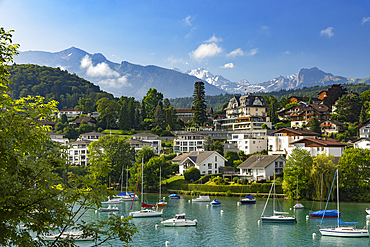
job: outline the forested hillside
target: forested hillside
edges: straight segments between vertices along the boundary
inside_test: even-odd
[[[74,74],[70,74],[66,71],[63,71],[58,68],[53,68],[42,66],[28,64],[26,65],[12,65],[7,68],[10,73],[10,81],[14,84],[11,86],[12,90],[12,98],[19,98],[29,95],[34,96],[39,95],[44,97],[48,100],[56,100],[59,102],[58,109],[65,109],[72,108],[78,105],[78,100],[80,97],[85,98],[90,98],[94,105],[101,98],[107,98],[114,99],[113,95],[100,90],[99,86],[97,86],[82,78],[81,78]]]

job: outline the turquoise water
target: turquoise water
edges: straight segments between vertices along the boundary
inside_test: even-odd
[[[351,239],[347,238],[321,237],[318,229],[321,219],[310,218],[306,219],[309,212],[319,210],[320,206],[319,202],[301,201],[306,209],[294,210],[294,201],[277,199],[277,211],[288,211],[297,218],[298,224],[258,223],[266,199],[258,198],[256,204],[248,205],[236,205],[240,198],[232,197],[211,197],[212,201],[215,198],[223,204],[219,207],[207,207],[205,202],[189,203],[191,196],[183,196],[178,200],[168,200],[168,205],[164,208],[163,219],[173,218],[176,213],[185,213],[188,219],[198,219],[198,227],[164,227],[160,225],[161,218],[135,218],[131,220],[140,231],[133,236],[132,246],[165,246],[166,241],[170,242],[168,246],[281,246],[370,246],[369,238]],[[365,209],[370,207],[370,203],[344,203],[339,204],[343,221],[358,221],[358,229],[366,226],[366,214]],[[111,213],[96,212],[91,211],[85,216],[90,220],[107,218]],[[126,202],[118,206],[121,210],[115,214],[127,216],[132,202]],[[153,204],[158,200],[158,195],[146,194],[144,202]],[[325,219],[322,226],[336,226],[336,219]],[[272,214],[272,203],[268,204],[265,216]],[[134,205],[134,210],[138,210],[141,202],[137,201]],[[328,209],[336,209],[336,203],[330,203]],[[122,242],[111,242],[113,246],[122,246]],[[90,246],[92,243],[81,243],[80,246]],[[315,238],[311,237],[313,233],[317,234]],[[326,207],[324,202],[321,207]],[[160,226],[155,227],[156,223]]]

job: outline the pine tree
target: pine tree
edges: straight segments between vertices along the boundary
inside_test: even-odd
[[[154,113],[153,120],[153,126],[155,127],[157,126],[162,127],[164,120],[163,112],[160,106],[158,104]]]
[[[311,118],[309,122],[310,126],[310,130],[319,134],[320,135],[322,134],[321,130],[321,126],[319,121],[316,117],[312,117],[314,118]]]
[[[199,82],[195,82],[194,89],[192,105],[191,110],[193,110],[194,117],[193,118],[193,122],[195,125],[202,126],[207,120],[206,111],[207,107],[205,99],[205,87],[203,82],[201,81],[197,81]]]
[[[359,118],[359,122],[362,123],[366,121],[367,120],[367,116],[365,106],[363,105],[361,109],[360,115]]]

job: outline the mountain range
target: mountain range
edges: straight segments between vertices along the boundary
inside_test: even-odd
[[[31,51],[20,52],[18,56],[14,57],[15,64],[34,64],[51,67],[59,67],[63,70],[73,73],[99,86],[103,90],[113,94],[115,97],[126,96],[132,96],[136,98],[141,98],[146,95],[149,88],[155,88],[167,98],[192,97],[194,89],[194,82],[201,80],[205,82],[205,90],[207,95],[216,95],[228,93],[233,94],[237,93],[242,94],[246,92],[267,92],[315,86],[324,86],[334,84],[359,83],[370,83],[370,78],[360,79],[351,79],[325,72],[315,67],[307,69],[303,68],[298,73],[287,76],[280,76],[268,81],[255,84],[251,84],[245,79],[236,82],[232,82],[220,75],[214,75],[205,69],[200,68],[183,72],[173,69],[167,69],[152,65],[144,66],[130,63],[126,61],[120,63],[115,63],[108,60],[101,53],[90,54],[78,48],[73,47],[59,52]]]

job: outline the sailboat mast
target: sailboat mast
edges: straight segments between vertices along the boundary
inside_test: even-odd
[[[160,184],[159,195],[160,200],[161,198],[161,166],[160,168]]]
[[[273,215],[275,215],[275,200],[276,196],[275,193],[276,195],[275,182],[275,171],[274,174],[274,191],[273,206]]]
[[[339,212],[339,179],[338,168],[336,172],[337,174],[337,209],[338,213],[337,211],[338,217],[337,216],[338,228],[339,226],[339,218],[340,220],[339,216],[340,218],[339,214],[340,210]]]
[[[298,202],[298,175],[297,178],[297,191],[296,194],[297,192],[296,198],[297,196],[297,204]]]
[[[126,166],[126,194],[127,196],[128,184],[128,166]],[[122,190],[122,189],[121,188],[121,190]]]
[[[142,159],[142,172],[141,177],[142,181],[141,192],[141,203],[143,203],[143,157]]]
[[[321,176],[321,187],[320,202],[320,211],[321,209],[322,198],[323,192],[323,173]]]

